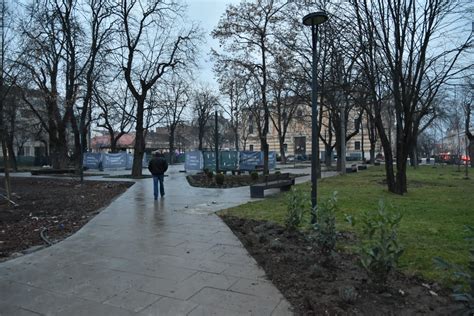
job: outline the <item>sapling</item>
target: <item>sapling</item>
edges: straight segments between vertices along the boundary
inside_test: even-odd
[[[300,190],[296,189],[292,189],[288,197],[287,212],[285,219],[285,225],[288,230],[294,230],[300,225],[307,207],[307,201],[304,196],[304,195]]]
[[[359,249],[360,261],[361,265],[367,272],[370,278],[376,283],[381,285],[385,284],[389,275],[397,266],[400,258],[404,250],[398,243],[398,230],[402,217],[399,213],[394,213],[387,210],[384,202],[380,200],[377,212],[366,212],[360,219],[363,235],[363,240]],[[348,218],[354,223],[354,218]]]
[[[337,208],[337,192],[333,192],[332,196],[330,198],[316,206],[315,210],[312,211],[316,214],[317,222],[312,225],[313,229],[315,233],[314,237],[320,248],[322,252],[326,254],[330,254],[334,250],[336,243],[337,232],[336,231],[336,219],[335,215]]]

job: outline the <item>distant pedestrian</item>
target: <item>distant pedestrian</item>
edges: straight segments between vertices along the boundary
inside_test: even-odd
[[[158,196],[158,181],[160,188],[160,197],[164,197],[165,193],[164,188],[164,174],[168,168],[168,164],[163,154],[156,152],[152,158],[149,163],[148,168],[153,177],[154,195],[154,199],[157,200]]]

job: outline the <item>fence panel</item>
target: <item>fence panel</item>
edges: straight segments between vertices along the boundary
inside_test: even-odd
[[[203,156],[201,152],[202,151],[194,151],[190,152],[186,152],[185,157],[185,170],[188,171],[199,171],[203,169],[203,162],[204,164]]]

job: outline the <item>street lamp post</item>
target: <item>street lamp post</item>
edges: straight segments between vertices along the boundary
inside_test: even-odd
[[[219,158],[218,139],[218,114],[217,107],[216,105],[215,116],[215,152],[216,170],[216,175],[219,171]]]
[[[311,221],[314,225],[317,221],[316,215],[315,211],[317,206],[317,167],[319,148],[319,142],[317,128],[317,118],[318,114],[317,103],[317,57],[316,50],[318,26],[328,20],[327,14],[323,11],[317,11],[319,12],[314,12],[307,15],[303,18],[303,24],[307,26],[311,26],[312,36],[312,128],[311,171],[311,180],[312,184],[311,189],[311,194],[312,212]]]

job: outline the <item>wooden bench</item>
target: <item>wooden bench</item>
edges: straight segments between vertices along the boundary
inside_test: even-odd
[[[292,188],[290,187],[295,184],[295,179],[290,177],[289,178],[289,174],[282,174],[276,179],[270,181],[266,181],[262,183],[255,184],[250,186],[250,194],[251,198],[264,198],[264,190],[274,188],[280,188],[280,191],[288,191]]]

